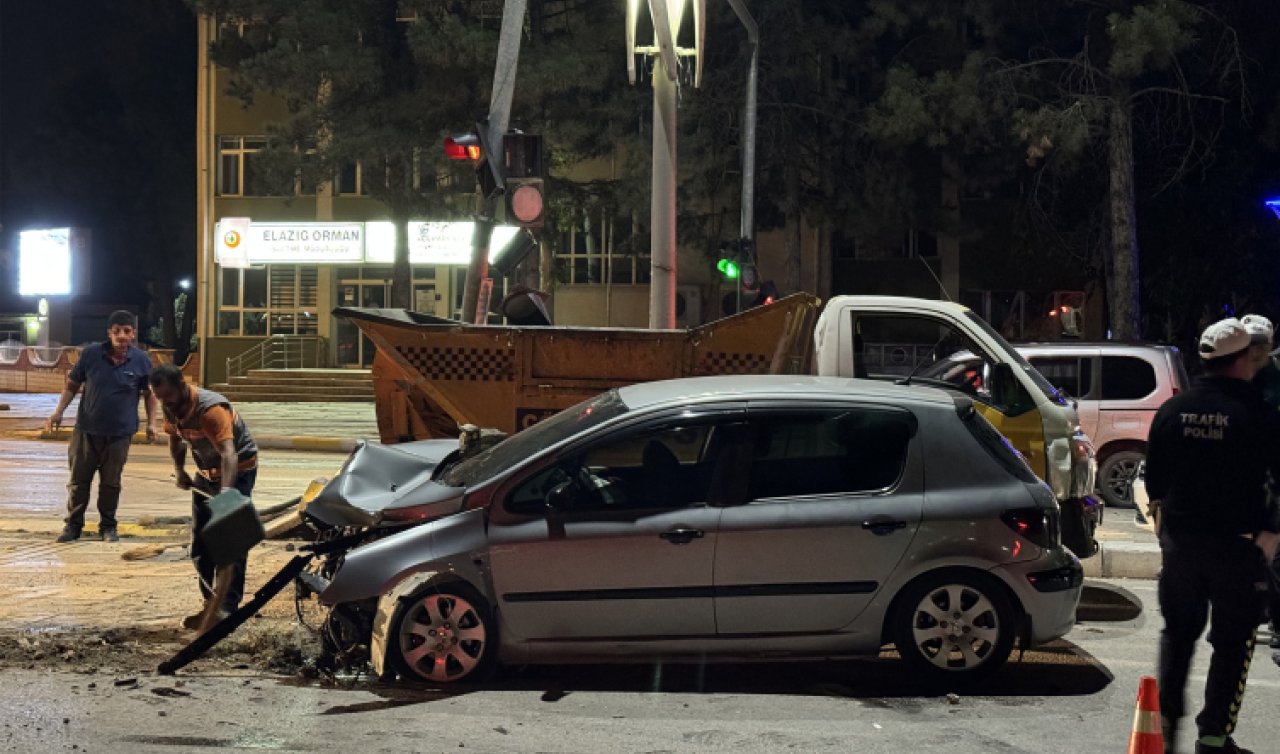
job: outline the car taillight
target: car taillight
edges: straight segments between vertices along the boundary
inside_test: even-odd
[[[1047,549],[1055,546],[1058,539],[1056,516],[1051,510],[1037,507],[1008,510],[1001,515],[1001,520],[1015,533],[1041,547]]]
[[[1074,432],[1070,440],[1070,446],[1073,457],[1076,461],[1083,462],[1093,457],[1095,453],[1094,449],[1087,435],[1077,427]]]

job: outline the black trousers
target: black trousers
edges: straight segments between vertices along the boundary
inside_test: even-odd
[[[91,485],[96,473],[99,482],[97,502],[100,530],[116,529],[117,525],[116,514],[121,493],[122,472],[127,460],[132,437],[111,437],[86,433],[77,429],[73,432],[68,449],[70,476],[68,491],[67,514],[64,520],[66,527],[80,533],[85,523],[85,515],[90,501]]]
[[[202,533],[212,514],[206,497],[193,491],[192,496],[192,542],[190,554],[198,575],[201,594],[206,601],[212,597],[216,573],[215,565],[205,549]],[[232,613],[238,606],[243,596],[247,561],[247,554],[235,563],[222,566],[220,568],[234,568],[231,586],[220,609]],[[257,468],[239,473],[232,486],[244,495],[251,498],[256,478]],[[206,491],[216,492],[216,485],[197,477],[194,482]]]
[[[1234,731],[1243,697],[1266,588],[1263,559],[1257,547],[1244,538],[1230,537],[1209,541],[1195,541],[1195,537],[1176,538],[1161,534],[1163,568],[1158,587],[1159,604],[1165,621],[1159,644],[1159,689],[1162,714],[1172,721],[1184,716],[1186,709],[1185,687],[1196,643],[1209,622],[1212,654],[1204,695],[1204,706],[1195,720],[1201,736],[1228,736]]]

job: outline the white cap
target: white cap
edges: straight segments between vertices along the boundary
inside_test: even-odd
[[[1236,318],[1229,318],[1214,323],[1207,327],[1200,337],[1198,351],[1202,360],[1209,360],[1234,354],[1247,349],[1252,343],[1251,336],[1242,323]]]
[[[1256,344],[1261,343],[1270,343],[1274,335],[1274,327],[1271,321],[1262,315],[1250,314],[1245,316],[1241,319],[1241,323],[1252,338],[1252,342]]]

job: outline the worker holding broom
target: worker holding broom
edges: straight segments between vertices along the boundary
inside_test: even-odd
[[[207,499],[222,491],[234,489],[246,497],[251,497],[257,474],[257,447],[246,425],[227,399],[218,393],[186,384],[182,372],[174,365],[164,364],[152,371],[150,378],[152,391],[162,406],[178,488],[192,490],[192,534],[191,557],[198,573],[204,609],[183,619],[183,628],[199,630],[210,615],[220,619],[235,611],[243,595],[247,554],[234,563],[216,567],[232,569],[231,574],[215,574],[215,566],[202,540],[202,531],[212,515]],[[217,575],[227,585],[220,605],[211,605]],[[197,474],[194,478],[186,470],[188,448],[195,461]]]

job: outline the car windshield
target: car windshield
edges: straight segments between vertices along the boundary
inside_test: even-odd
[[[999,344],[1005,357],[1026,372],[1039,389],[1054,402],[1064,406],[1068,405],[1068,401],[1041,373],[1028,363],[1022,355],[1017,351],[987,322],[970,309],[966,314],[970,320],[980,328],[985,333]]]
[[[452,487],[471,487],[506,471],[535,454],[623,414],[628,410],[615,389],[596,397],[574,406],[511,436],[493,447],[456,465],[445,473],[439,481]]]

